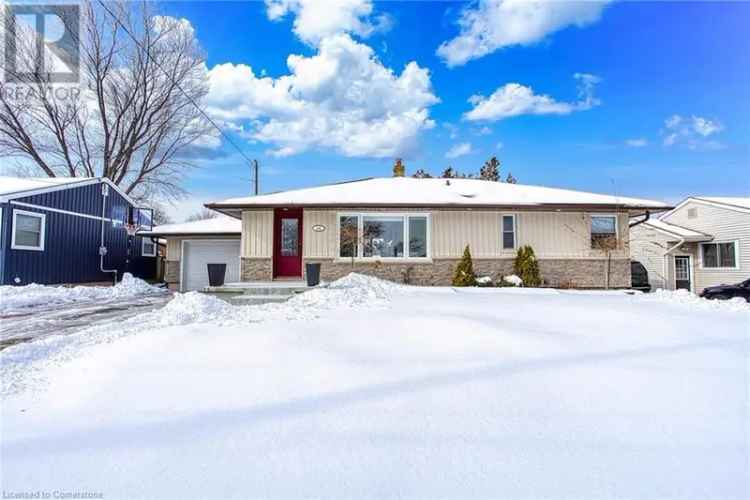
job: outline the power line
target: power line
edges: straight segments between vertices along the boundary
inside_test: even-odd
[[[172,79],[170,75],[153,57],[150,53],[133,34],[105,4],[102,0],[98,0],[99,3],[122,29],[126,32],[139,48],[145,52],[147,56],[157,68],[162,71],[167,78],[174,83],[176,87],[195,107],[208,121],[240,154],[244,158],[251,164],[253,160],[249,158],[239,146],[234,142],[232,138],[223,131],[214,121],[195,101],[181,86],[178,82]]]

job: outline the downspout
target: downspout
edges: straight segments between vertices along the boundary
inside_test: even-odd
[[[629,228],[632,228],[641,224],[644,223],[650,219],[650,211],[646,211],[643,219],[629,224]]]
[[[104,258],[107,253],[107,248],[104,243],[105,224],[106,202],[109,192],[109,186],[103,182],[102,185],[102,200],[101,229],[101,236],[99,252],[100,256],[100,270],[104,273],[113,273],[114,282],[115,286],[117,282],[117,275],[118,273],[116,269],[104,269]]]

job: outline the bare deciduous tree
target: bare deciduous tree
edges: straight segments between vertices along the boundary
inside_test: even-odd
[[[0,82],[0,154],[18,159],[51,177],[64,176],[106,176],[135,198],[147,198],[157,195],[173,198],[182,194],[181,180],[190,163],[185,154],[189,147],[207,140],[214,140],[208,121],[196,106],[207,93],[207,76],[202,52],[188,23],[173,18],[155,15],[153,3],[108,3],[105,10],[88,1],[81,4],[80,27],[78,41],[80,53],[80,87],[62,86],[50,80],[45,73],[15,74],[15,83]],[[20,33],[14,39],[17,58],[33,66],[37,52],[33,50],[36,34]]]
[[[189,216],[185,220],[185,222],[190,222],[211,219],[218,217],[218,213],[211,210],[207,208],[204,208],[199,211]]]

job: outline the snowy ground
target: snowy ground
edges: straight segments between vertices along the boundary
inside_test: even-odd
[[[172,295],[165,289],[152,286],[126,273],[116,286],[79,286],[71,287],[38,285],[34,284],[23,286],[0,286],[0,349],[21,342],[36,340],[51,335],[61,335],[79,331],[84,328],[94,325],[115,325],[127,318],[160,308],[168,302]]]
[[[408,289],[352,275],[326,289],[311,291],[285,304],[234,308],[199,294],[179,295],[162,309],[122,323],[119,329],[95,329],[10,347],[0,353],[3,387],[2,416],[2,489],[7,492],[47,490],[101,492],[105,498],[681,498],[749,498],[750,305],[708,302],[682,294],[629,295],[517,289]]]

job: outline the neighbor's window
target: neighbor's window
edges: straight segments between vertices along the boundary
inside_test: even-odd
[[[708,268],[737,268],[735,242],[729,242],[727,243],[705,243],[701,245],[703,260],[703,267]]]
[[[45,222],[46,216],[43,214],[18,210],[14,210],[13,215],[13,230],[11,246],[12,249],[29,250],[35,250],[40,251],[44,250],[44,238]]]
[[[428,217],[424,215],[394,214],[382,213],[384,214],[348,214],[339,216],[339,257],[345,258],[352,257],[376,259],[383,258],[428,258]]]
[[[143,237],[142,240],[142,251],[141,255],[144,257],[156,257],[156,245],[149,237]]]
[[[502,233],[503,249],[515,249],[515,217],[512,215],[504,215],[502,218]]]
[[[597,215],[591,217],[591,247],[595,249],[611,249],[617,244],[617,228],[616,217],[608,215],[604,216]]]

